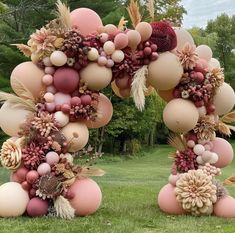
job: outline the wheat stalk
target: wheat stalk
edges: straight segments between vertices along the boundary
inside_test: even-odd
[[[133,27],[135,28],[137,24],[141,22],[141,19],[142,17],[140,13],[139,5],[138,1],[132,0],[131,0],[129,6],[127,8],[128,13],[130,17]]]
[[[231,112],[227,114],[221,118],[221,121],[225,123],[231,123],[235,122],[235,111],[234,111],[232,112]]]
[[[119,22],[118,27],[119,30],[124,31],[127,23],[128,21],[124,19],[126,18],[122,16]]]
[[[155,10],[154,6],[155,4],[155,0],[147,0],[146,4],[149,15],[152,21],[154,21],[155,14]]]
[[[54,202],[54,206],[56,211],[57,217],[63,218],[66,219],[71,219],[75,217],[75,209],[70,205],[69,201],[62,196],[60,196],[62,195],[58,196]]]
[[[187,146],[186,144],[186,140],[179,134],[173,134],[171,135],[170,135],[168,140],[168,144],[175,148],[175,149],[179,151],[183,151],[186,150]]]
[[[69,30],[73,27],[72,26],[70,14],[70,9],[63,3],[59,0],[58,0],[56,4],[57,8],[57,10],[56,14],[58,19],[60,20],[61,24],[64,28],[64,29]]]

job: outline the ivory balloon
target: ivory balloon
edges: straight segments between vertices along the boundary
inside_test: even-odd
[[[151,37],[152,33],[152,28],[150,24],[146,22],[141,22],[138,24],[137,25],[135,29],[136,30],[140,33],[141,37],[141,40],[142,42],[147,40]]]
[[[195,45],[194,41],[191,35],[186,29],[177,27],[175,28],[174,29],[176,34],[177,40],[177,50],[182,50],[182,49],[187,42],[191,44],[191,45]]]
[[[90,34],[97,33],[98,28],[102,27],[103,26],[102,21],[99,16],[96,12],[88,8],[79,8],[74,10],[70,13],[70,17],[72,22],[72,26],[77,26],[78,28],[80,33],[84,36],[86,36]]]
[[[178,98],[180,99],[174,99],[169,102],[166,106],[163,112],[163,118],[164,122],[168,128],[174,132],[179,133],[187,132],[191,130],[195,127],[197,123],[199,118],[199,114],[194,104],[190,101],[182,99]]]
[[[133,50],[135,50],[140,42],[141,42],[141,36],[139,32],[135,30],[130,30],[127,32],[128,40],[128,46]]]
[[[43,84],[42,79],[45,74],[43,70],[37,67],[34,63],[30,62],[23,62],[15,67],[11,74],[10,80],[12,89],[13,89],[16,94],[21,97],[25,98],[22,94],[22,93],[21,89],[17,88],[18,86],[18,82],[22,83],[29,91],[33,96],[35,98],[39,97],[41,93],[45,88]]]
[[[219,87],[219,89],[215,95],[214,98],[215,114],[220,115],[218,116],[224,115],[228,113],[233,109],[235,102],[235,94],[233,89],[229,84],[225,83],[223,83],[222,86]]]
[[[163,52],[165,53],[160,54],[157,60],[150,63],[148,70],[149,70],[149,73],[147,81],[149,82],[151,86],[158,90],[169,90],[177,86],[181,78],[183,73],[183,69],[182,65],[181,65],[178,57],[172,53],[168,52]]]
[[[32,115],[33,115],[33,113],[27,110],[22,109],[20,106],[16,107],[12,104],[7,101],[2,105],[2,106],[0,110],[0,126],[5,133],[10,136],[17,136],[18,133],[20,129],[20,125],[26,120],[27,116]]]
[[[87,178],[88,179],[77,179],[70,187],[68,191],[69,194],[73,197],[70,201],[71,206],[75,209],[75,214],[79,216],[84,216],[92,214],[98,209],[101,203],[102,199],[102,194],[100,189],[97,183],[91,179]]]
[[[3,217],[15,217],[20,216],[25,212],[29,199],[28,193],[21,187],[21,184],[14,182],[9,182],[0,186],[0,216]]]
[[[217,201],[215,205],[214,206],[214,214],[219,217],[230,218],[234,218],[235,216],[235,199],[233,197],[229,196],[224,196],[224,197]]]
[[[81,70],[80,75],[81,80],[85,82],[90,90],[100,90],[108,86],[111,81],[112,77],[112,72],[110,68],[106,68],[105,66],[100,66],[96,63],[89,63],[85,68]]]
[[[220,67],[220,62],[216,59],[215,58],[211,58],[209,62],[208,63],[210,70],[213,70],[215,68],[220,68],[221,66]]]
[[[83,148],[87,143],[89,138],[89,134],[87,126],[83,123],[75,122],[77,123],[70,123],[61,129],[61,133],[65,136],[66,139],[69,144],[68,147],[68,151],[71,152],[76,152]]]
[[[86,124],[88,128],[99,128],[104,126],[108,124],[112,117],[113,111],[112,103],[111,102],[105,95],[101,94],[100,94],[98,98],[97,115],[96,119],[93,121],[91,120],[85,121],[85,125]]]
[[[211,59],[213,54],[211,48],[209,46],[205,45],[200,45],[196,48],[195,53],[197,53],[199,57],[200,58],[204,59],[209,62]]]

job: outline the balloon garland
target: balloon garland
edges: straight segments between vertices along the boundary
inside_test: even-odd
[[[132,96],[137,107],[141,112],[144,108],[145,98],[154,88],[167,103],[163,113],[163,118],[167,127],[175,133],[169,140],[170,144],[177,149],[172,156],[173,162],[169,183],[161,189],[158,198],[159,207],[165,212],[172,214],[190,213],[194,215],[214,214],[225,217],[235,217],[235,212],[229,208],[235,205],[235,200],[227,194],[226,189],[214,178],[221,173],[220,168],[228,166],[233,158],[233,150],[230,144],[222,138],[215,137],[215,130],[229,136],[234,127],[226,124],[235,121],[235,113],[231,111],[235,102],[235,95],[233,89],[224,80],[223,70],[217,60],[213,58],[211,49],[205,45],[196,47],[190,34],[184,28],[172,28],[168,22],[141,22],[141,17],[137,3],[132,0],[128,9],[134,29],[127,29],[125,19],[121,19],[118,27],[111,24],[103,26],[101,19],[94,11],[86,8],[79,8],[71,12],[65,5],[57,1],[57,18],[32,34],[27,45],[21,44],[16,45],[31,61],[19,64],[11,73],[11,85],[16,95],[0,92],[0,100],[4,103],[0,110],[0,125],[3,131],[12,138],[4,142],[1,151],[1,161],[3,166],[12,171],[11,181],[0,186],[0,217],[15,217],[26,213],[33,217],[47,215],[69,219],[75,216],[83,216],[94,213],[100,206],[102,195],[99,186],[88,177],[104,175],[102,170],[75,164],[72,159],[86,146],[89,136],[89,128],[99,128],[108,124],[112,116],[112,103],[101,91],[110,84],[115,94],[123,99]],[[222,207],[228,205],[227,211]],[[230,177],[226,183],[232,182]]]

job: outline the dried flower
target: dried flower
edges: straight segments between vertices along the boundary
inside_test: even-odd
[[[75,209],[73,209],[68,200],[62,196],[60,196],[54,201],[54,205],[56,212],[57,217],[63,218],[66,219],[71,219],[75,217]]]
[[[209,176],[213,176],[212,177],[221,175],[221,169],[214,166],[209,163],[207,163],[203,166],[199,166],[199,170],[200,169],[206,174]]]
[[[214,95],[216,91],[223,83],[224,81],[224,76],[223,69],[219,68],[214,68],[214,69],[210,71],[207,75],[207,77],[209,81],[209,82],[212,86],[214,91]]]
[[[229,195],[229,193],[227,189],[225,188],[221,182],[215,179],[213,179],[213,183],[216,187],[216,191],[217,201],[225,196]]]
[[[8,169],[13,170],[17,169],[20,166],[21,162],[22,155],[21,148],[21,139],[19,139],[14,142],[12,139],[9,139],[3,143],[1,151],[1,161],[2,165]]]
[[[213,205],[217,201],[216,190],[216,186],[213,184],[212,177],[205,174],[202,170],[198,169],[199,170],[191,170],[187,173],[182,174],[176,184],[175,192],[177,199],[182,205],[183,209],[190,213],[194,215],[211,214]]]
[[[190,44],[191,43],[186,43],[181,51],[177,51],[178,55],[178,56],[183,67],[187,70],[191,69],[192,70],[195,66],[198,59],[198,55],[195,52],[196,47]]]

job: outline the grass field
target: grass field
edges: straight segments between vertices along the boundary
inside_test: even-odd
[[[171,233],[175,232],[180,233],[235,233],[235,219],[225,219],[214,217],[170,216],[161,212],[156,203],[157,194],[163,185],[167,183],[171,161],[167,158],[171,149],[167,146],[160,146],[144,152],[144,156],[131,159],[121,159],[118,157],[109,157],[99,162],[99,166],[107,172],[105,176],[96,179],[102,189],[103,195],[103,203],[101,208],[94,215],[72,220],[65,220],[49,218],[35,218],[21,217],[14,219],[0,219],[0,233],[39,233],[37,232],[60,233],[64,232],[73,233],[142,233]],[[230,166],[223,170],[223,174],[220,178],[222,180],[227,177],[233,172],[235,172],[235,162]],[[0,170],[1,183],[7,181],[8,174],[4,171]],[[235,187],[229,189],[231,195],[235,196]]]

